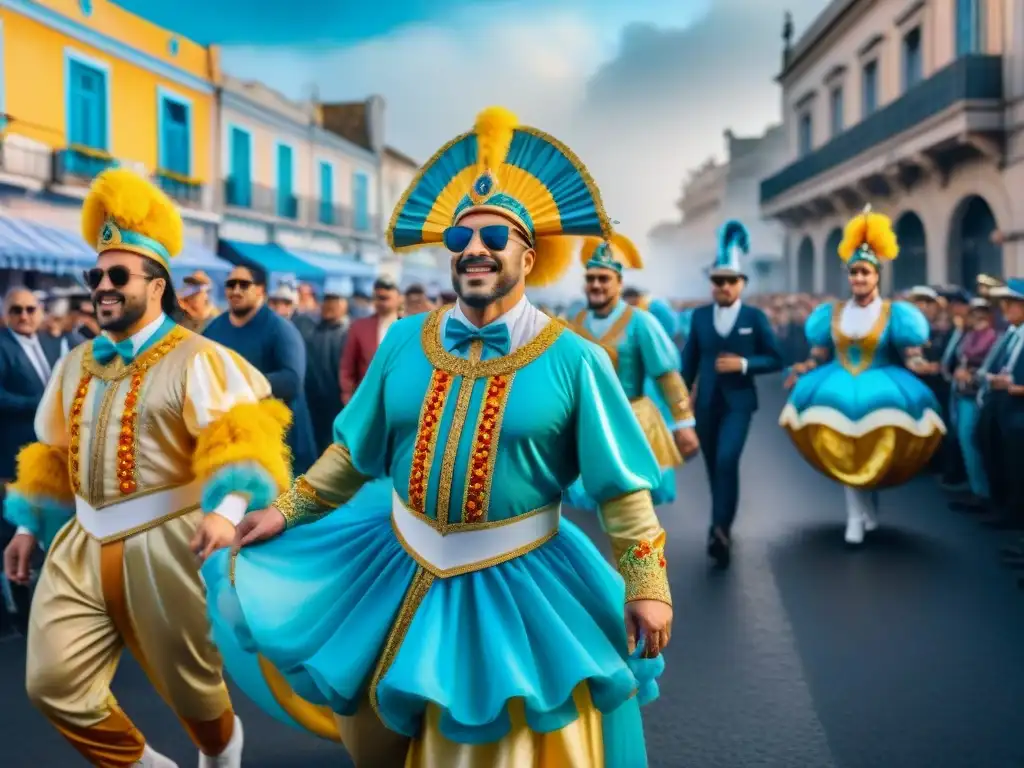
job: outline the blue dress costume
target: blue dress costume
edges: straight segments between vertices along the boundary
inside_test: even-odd
[[[665,300],[645,296],[640,303],[640,308],[646,310],[658,321],[678,352],[681,348],[678,342],[680,330],[679,316],[674,308]],[[666,401],[660,389],[653,380],[647,379],[644,385],[644,392],[659,408],[667,424],[673,423],[672,411],[671,407]]]
[[[393,764],[416,768],[438,765],[493,766],[565,765],[646,766],[639,706],[655,697],[663,660],[629,653],[621,612],[626,599],[669,599],[663,534],[653,513],[649,490],[658,482],[659,470],[605,354],[523,300],[503,317],[479,330],[470,326],[457,306],[401,320],[387,333],[354,397],[335,422],[335,443],[277,504],[289,522],[284,535],[236,554],[220,552],[204,566],[214,633],[232,677],[271,715],[325,737],[350,741],[345,721],[356,723],[366,702],[388,730],[412,740]],[[510,126],[511,143],[493,140],[494,124],[515,119],[494,108],[480,115],[476,128],[429,162],[400,203],[391,235],[399,246],[424,238],[415,207],[426,183],[443,190],[452,177],[468,178],[479,191],[481,171],[491,173],[496,187],[523,178],[506,168],[540,153],[548,167],[568,150],[532,129]],[[578,474],[599,507],[619,563],[617,574],[583,533],[558,514],[561,493]],[[576,225],[604,231],[600,200],[583,175],[570,165],[561,186],[569,202],[588,195],[591,220],[578,216]],[[544,220],[536,221],[538,261],[552,258],[552,243],[542,244]],[[530,192],[521,187],[505,193],[532,211]],[[567,261],[539,265],[550,280]],[[492,212],[505,204],[483,194]],[[458,209],[445,212],[448,221],[459,222]],[[495,142],[509,154],[496,158]]]
[[[687,391],[680,374],[681,363],[678,349],[653,314],[621,300],[607,316],[599,317],[590,309],[581,309],[571,321],[571,326],[579,335],[605,349],[659,464],[661,477],[651,494],[655,505],[671,504],[676,498],[675,467],[683,463],[670,430],[693,427],[694,422]],[[609,270],[621,275],[624,268],[640,266],[640,257],[633,244],[625,237],[617,234],[610,243],[592,240],[585,243],[581,256],[587,270]],[[582,509],[595,509],[596,503],[586,492],[582,480],[577,480],[566,492],[566,503]]]
[[[807,320],[804,331],[811,347],[830,352],[832,359],[799,377],[779,420],[806,461],[823,474],[856,491],[871,491],[904,483],[927,464],[946,432],[937,401],[930,389],[902,365],[903,351],[921,347],[929,338],[929,326],[923,314],[910,303],[876,300],[864,308],[851,301],[818,305]],[[849,223],[841,252],[850,264],[864,261],[879,269],[881,260],[894,258],[898,249],[887,217],[866,213]]]

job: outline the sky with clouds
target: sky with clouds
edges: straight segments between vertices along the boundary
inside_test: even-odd
[[[387,99],[387,143],[422,161],[452,136],[470,128],[478,110],[493,103],[513,109],[523,122],[555,134],[577,151],[597,179],[610,213],[626,234],[642,242],[651,225],[676,216],[675,204],[687,171],[724,150],[723,130],[755,135],[779,118],[779,90],[773,80],[781,60],[783,13],[791,10],[799,34],[827,4],[828,0],[433,0],[392,0],[368,3],[349,0],[291,0],[286,4],[256,0],[178,0],[122,0],[121,4],[190,37],[224,45],[223,65],[231,74],[262,81],[293,98],[309,97],[315,90],[321,100],[358,100],[377,92]]]

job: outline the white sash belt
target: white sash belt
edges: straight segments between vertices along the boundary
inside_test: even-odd
[[[399,541],[411,557],[426,570],[441,578],[464,574],[509,561],[537,548],[552,538],[558,532],[561,504],[557,502],[522,516],[498,523],[466,524],[458,529],[443,533],[435,528],[430,521],[408,509],[396,491],[393,496],[392,524]]]
[[[189,484],[147,494],[143,493],[97,509],[80,497],[76,496],[76,517],[78,522],[87,533],[103,542],[121,539],[151,528],[169,519],[198,507],[201,499],[202,483],[195,481]]]

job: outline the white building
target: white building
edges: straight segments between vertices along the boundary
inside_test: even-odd
[[[1024,77],[1024,4],[1019,0],[833,0],[793,48],[787,48],[779,81],[789,156],[787,166],[765,179],[761,187],[762,212],[783,224],[789,236],[791,284],[800,290],[839,294],[846,290],[844,271],[836,253],[844,223],[867,203],[894,219],[902,255],[883,276],[883,287],[897,289],[920,283],[957,283],[971,288],[979,272],[1012,277],[1024,272]]]

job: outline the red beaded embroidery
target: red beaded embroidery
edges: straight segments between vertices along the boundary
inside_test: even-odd
[[[505,399],[508,393],[508,377],[498,375],[489,379],[471,455],[471,464],[463,513],[463,521],[469,523],[479,522],[485,515],[493,462],[493,448],[500,417]]]
[[[448,373],[436,369],[431,378],[427,395],[424,401],[420,418],[420,424],[414,447],[410,472],[408,496],[409,505],[413,511],[424,514],[426,490],[429,478],[430,464],[437,440],[439,427],[447,396],[451,388],[452,378]]]
[[[135,493],[137,486],[134,475],[136,460],[135,452],[138,416],[137,409],[139,394],[143,381],[143,371],[136,371],[132,376],[128,392],[125,399],[121,420],[121,427],[117,452],[117,473],[119,492],[124,495]]]
[[[80,380],[72,402],[69,421],[69,473],[72,490],[77,494],[80,490],[80,449],[81,421],[85,400],[87,396],[91,379],[91,374],[84,374]]]

